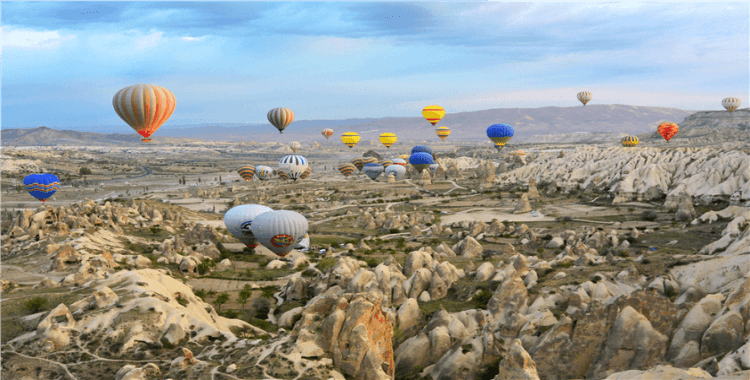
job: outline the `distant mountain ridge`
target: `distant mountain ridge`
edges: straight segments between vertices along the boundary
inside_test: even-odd
[[[616,133],[639,134],[654,131],[657,125],[665,121],[679,123],[695,112],[672,108],[619,105],[590,105],[573,107],[515,108],[495,109],[447,114],[435,127],[420,116],[371,119],[321,120],[303,120],[292,122],[282,135],[270,124],[229,127],[214,123],[200,126],[166,127],[158,130],[152,137],[154,143],[178,143],[193,140],[216,141],[290,142],[297,140],[301,142],[326,141],[320,133],[322,128],[331,127],[335,132],[331,138],[338,140],[344,131],[358,132],[362,137],[361,143],[371,140],[376,140],[381,132],[395,132],[401,141],[438,140],[434,131],[437,126],[449,126],[452,132],[447,141],[486,141],[486,129],[490,124],[503,123],[513,125],[516,139],[531,142],[533,136],[587,132],[594,133]],[[128,145],[140,143],[140,136],[136,134],[82,132],[41,127],[32,129],[2,129],[2,142],[6,145],[79,145],[83,144]]]

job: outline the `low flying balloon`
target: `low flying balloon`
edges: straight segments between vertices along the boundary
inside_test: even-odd
[[[384,168],[386,168],[394,163],[390,160],[385,160],[380,163],[382,164]]]
[[[339,164],[338,169],[341,173],[343,175],[346,177],[350,176],[354,171],[356,168],[353,164],[349,163],[345,163],[345,164],[340,165]]]
[[[249,166],[243,166],[238,169],[238,172],[241,177],[247,181],[251,180],[255,174],[255,167]]]
[[[307,233],[308,227],[308,221],[304,216],[296,212],[287,210],[281,210],[277,211],[269,211],[261,214],[255,217],[250,228],[255,238],[264,246],[279,256],[283,257],[293,250],[297,243],[301,241]]]
[[[59,181],[58,177],[52,174],[44,173],[46,174],[32,174],[25,177],[23,181],[25,187],[28,192],[37,199],[43,202],[54,194],[59,188]]]
[[[410,154],[403,154],[398,157],[400,159],[402,159],[408,162],[408,160],[410,156]]]
[[[343,134],[342,133],[341,138],[342,142],[347,145],[350,149],[356,145],[359,141],[360,140],[360,136],[355,132],[347,132]]]
[[[364,164],[363,171],[364,173],[373,180],[376,180],[378,176],[382,174],[384,170],[383,165],[382,165],[378,163],[369,163],[365,165]]]
[[[741,103],[740,99],[735,97],[727,97],[722,100],[722,105],[725,109],[731,113],[738,109],[740,107]]]
[[[409,159],[409,163],[417,170],[417,172],[421,174],[423,170],[428,168],[433,163],[433,159],[431,154],[424,152],[416,152],[411,155]]]
[[[657,129],[658,133],[668,142],[679,130],[679,128],[677,124],[669,122],[666,122],[659,125]]]
[[[293,121],[295,116],[292,110],[282,107],[272,109],[268,112],[267,117],[270,123],[279,130],[280,133],[283,133],[283,130]]]
[[[441,107],[437,105],[431,105],[424,108],[422,112],[424,118],[434,126],[436,124],[442,119],[445,114],[445,110]]]
[[[371,163],[378,163],[378,159],[374,157],[364,157],[363,156],[362,161],[364,165]]]
[[[281,169],[276,170],[277,174],[280,178],[280,179],[285,180],[289,179],[289,176]]]
[[[400,180],[403,179],[406,174],[406,167],[398,164],[395,164],[385,168],[385,175],[387,176],[391,174],[393,174],[396,180]]]
[[[625,147],[634,147],[638,145],[639,141],[638,137],[634,136],[628,135],[621,140],[621,144]]]
[[[290,147],[295,154],[301,147],[301,145],[299,142],[295,141],[291,143],[290,142]]]
[[[248,247],[253,248],[257,246],[258,242],[253,235],[250,228],[253,221],[260,214],[273,210],[266,206],[254,204],[248,205],[240,205],[232,208],[224,214],[224,223],[227,229],[236,238]]]
[[[513,137],[514,133],[514,128],[510,125],[499,123],[501,124],[493,124],[487,128],[487,137],[494,142],[496,146],[503,146]]]
[[[321,134],[328,140],[334,133],[333,129],[330,128],[326,128],[321,131]]]
[[[437,169],[438,169],[439,165],[440,164],[434,163],[430,165],[429,164],[429,169],[433,175],[435,174]]]
[[[282,157],[279,162],[279,168],[285,172],[292,180],[296,181],[308,167],[308,160],[304,157],[300,155],[290,155]]]
[[[582,91],[577,94],[578,101],[579,100],[584,106],[592,99],[592,95],[591,92],[587,91]]]
[[[148,84],[139,84],[127,87],[120,90],[114,95],[112,103],[117,114],[143,138],[142,142],[151,142],[150,136],[169,119],[175,109],[176,103],[175,97],[173,93],[167,89],[159,86]]]
[[[407,163],[406,159],[400,158],[396,158],[392,160],[392,161],[394,165],[404,166],[405,167]],[[408,155],[406,158],[408,159]]]
[[[260,180],[266,180],[270,178],[273,174],[273,170],[271,167],[263,165],[258,165],[255,169],[255,176]]]
[[[418,152],[423,152],[427,153],[431,155],[433,154],[433,151],[431,147],[424,145],[420,145],[413,147],[411,151],[412,154]]]
[[[436,133],[439,138],[444,141],[451,133],[451,131],[449,127],[445,126],[441,126],[436,129]]]
[[[300,179],[306,179],[308,178],[312,171],[311,167],[308,166],[306,170],[300,175]]]
[[[379,141],[388,148],[394,144],[397,140],[397,136],[395,134],[391,133],[382,133],[379,137]]]
[[[359,171],[361,171],[365,163],[363,162],[364,158],[356,158],[350,162],[353,164]]]

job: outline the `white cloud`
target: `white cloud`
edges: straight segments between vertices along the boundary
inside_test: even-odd
[[[204,39],[206,37],[194,37],[186,36],[181,38],[183,41],[187,41],[191,42],[196,41],[200,41]]]
[[[63,35],[58,31],[38,31],[27,29],[16,28],[8,26],[1,27],[2,33],[2,41],[3,47],[14,47],[30,49],[53,49],[59,47],[62,42],[75,39],[76,35]]]
[[[137,39],[134,44],[134,50],[142,50],[158,46],[162,41],[163,32],[154,32],[149,35],[144,36]]]

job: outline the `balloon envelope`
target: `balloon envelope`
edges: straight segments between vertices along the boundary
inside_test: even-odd
[[[114,96],[112,101],[113,107],[118,115],[139,134],[143,137],[143,142],[151,142],[149,138],[173,113],[176,105],[176,101],[173,93],[167,89],[159,86],[148,84],[138,84],[132,86],[126,87],[118,91]]]
[[[578,101],[579,100],[584,106],[592,99],[592,95],[591,92],[587,91],[582,91],[577,94]]]
[[[418,152],[423,152],[427,153],[431,155],[433,154],[433,151],[431,147],[424,145],[420,145],[413,147],[411,151],[412,154]]]
[[[735,97],[727,97],[722,100],[722,105],[725,109],[731,113],[738,109],[740,107],[741,103],[740,99]]]
[[[378,177],[383,173],[384,169],[383,165],[382,165],[378,163],[369,163],[365,165],[364,164],[363,171],[364,173],[373,180],[374,180]]]
[[[304,179],[308,178],[312,171],[311,167],[308,166],[306,170],[300,175],[300,179]]]
[[[328,140],[334,133],[333,129],[330,128],[326,128],[321,131],[321,134]]]
[[[380,142],[388,148],[394,144],[397,140],[397,136],[395,134],[391,133],[384,133],[380,135],[379,140]]]
[[[380,163],[382,164],[384,168],[386,168],[394,163],[390,160],[385,160]]]
[[[434,164],[429,165],[429,169],[432,173],[434,175],[439,166],[440,165],[436,163],[432,163]]]
[[[433,162],[432,155],[428,153],[424,152],[416,152],[411,155],[409,159],[409,163],[416,169],[418,173],[422,173],[422,171],[430,166]]]
[[[424,118],[433,125],[437,124],[441,120],[445,114],[445,110],[441,107],[437,105],[431,105],[424,108],[422,112]]]
[[[291,143],[290,142],[290,147],[292,150],[292,151],[296,153],[301,147],[301,145],[299,142],[295,141]]]
[[[254,218],[263,213],[274,210],[266,206],[254,204],[242,205],[234,207],[225,213],[224,218],[224,223],[228,231],[242,243],[249,247],[254,247],[258,245],[257,241],[254,237],[250,228],[251,225]]]
[[[290,109],[282,107],[272,109],[268,112],[267,117],[270,123],[279,130],[280,133],[283,133],[283,131],[294,119],[295,115]]]
[[[308,162],[306,158],[300,155],[289,155],[281,158],[279,162],[279,168],[285,172],[290,178],[296,181],[308,167]]]
[[[285,180],[289,179],[289,176],[281,169],[276,170],[277,174],[280,178],[280,179]]]
[[[59,188],[59,180],[56,175],[44,173],[46,174],[32,174],[25,177],[23,181],[26,190],[33,196],[43,202],[54,194]]]
[[[444,141],[451,133],[451,131],[449,127],[445,126],[441,126],[436,129],[436,133],[439,138]]]
[[[287,210],[282,210],[278,211],[270,211],[260,214],[254,219],[250,228],[255,238],[264,246],[279,256],[285,256],[304,238],[307,233],[308,227],[308,221],[304,216],[296,212]]]
[[[360,171],[361,171],[365,163],[363,162],[364,158],[356,158],[350,162],[359,170]]]
[[[400,180],[403,179],[406,173],[406,169],[405,166],[399,165],[391,165],[385,169],[385,172],[386,176],[392,174],[393,174],[396,180]]]
[[[354,171],[356,168],[353,164],[349,163],[345,163],[345,164],[340,165],[339,164],[338,169],[341,173],[343,175],[346,177],[350,176]]]
[[[394,165],[406,166],[407,162],[405,159],[400,158],[396,158],[392,160],[392,161]],[[408,156],[407,157],[408,159]]]
[[[639,140],[637,136],[632,136],[630,135],[625,137],[621,140],[621,144],[625,147],[634,147],[639,144]]]
[[[679,130],[679,128],[677,124],[669,122],[666,122],[659,125],[657,129],[658,133],[668,142]]]
[[[364,157],[363,156],[362,161],[364,165],[371,163],[378,163],[378,159],[374,157]]]
[[[360,139],[360,136],[355,132],[345,132],[341,137],[342,142],[348,146],[350,148],[351,148],[357,144]]]
[[[255,174],[259,180],[265,180],[269,179],[272,175],[273,173],[273,169],[267,166],[263,165],[257,165],[255,169],[256,174]]]
[[[251,180],[255,173],[255,168],[251,166],[243,166],[245,167],[240,167],[238,170],[239,175],[244,179],[247,181]]]
[[[493,124],[487,128],[487,135],[496,145],[503,146],[513,137],[514,133],[514,128],[507,124],[501,124]]]

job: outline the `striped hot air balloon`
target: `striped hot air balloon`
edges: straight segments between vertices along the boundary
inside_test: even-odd
[[[499,123],[501,124],[493,124],[487,128],[487,135],[490,140],[494,142],[496,146],[503,146],[513,137],[514,133],[514,128],[510,125]]]
[[[350,162],[359,170],[360,172],[365,163],[363,161],[364,158],[356,158]]]
[[[394,163],[390,160],[385,160],[380,163],[382,164],[384,168],[386,168]]]
[[[237,239],[248,247],[253,248],[257,247],[258,242],[254,237],[250,229],[251,224],[255,217],[265,212],[272,211],[272,209],[266,206],[254,204],[248,205],[240,205],[232,208],[225,213],[224,218],[224,223],[228,231]]]
[[[592,99],[592,95],[591,92],[587,91],[582,91],[577,94],[578,101],[579,100],[584,106]]]
[[[397,137],[395,134],[391,133],[382,133],[379,137],[379,141],[388,148],[389,148],[397,141]]]
[[[363,171],[364,173],[373,180],[376,180],[378,176],[379,176],[383,173],[384,169],[383,165],[382,165],[378,163],[369,163],[365,165],[364,164]]]
[[[151,142],[150,136],[171,116],[175,109],[176,103],[175,97],[173,93],[167,89],[159,86],[148,84],[139,84],[127,87],[120,90],[114,95],[112,103],[117,114],[143,138],[142,142]]]
[[[445,114],[445,110],[441,107],[437,105],[431,105],[424,108],[422,112],[424,118],[434,126],[436,124],[442,119]]]
[[[272,109],[268,112],[267,117],[270,123],[279,130],[280,133],[283,133],[283,130],[293,121],[295,116],[292,110],[282,107]]]
[[[281,169],[279,169],[276,171],[278,176],[283,180],[288,180],[289,178],[289,176]]]
[[[374,157],[364,157],[363,156],[362,161],[364,165],[372,163],[378,163],[378,159]]]
[[[670,122],[666,122],[658,125],[657,131],[667,142],[680,130],[677,124]]]
[[[400,158],[396,158],[392,160],[394,165],[406,166],[407,162],[406,159]],[[407,158],[408,160],[408,155]]]
[[[250,181],[253,177],[255,173],[255,167],[249,166],[243,166],[238,169],[238,172],[241,177],[247,181]]]
[[[441,126],[436,129],[436,133],[439,138],[444,141],[451,133],[451,131],[449,127],[445,126]]]
[[[309,167],[300,175],[300,179],[307,179],[311,173],[312,171],[311,167],[307,166]]]
[[[334,133],[333,129],[329,128],[324,128],[321,132],[322,135],[328,140]]]
[[[355,132],[345,132],[345,133],[341,135],[342,142],[347,145],[350,149],[357,144],[360,139],[360,136]]]
[[[41,200],[43,203],[59,189],[59,181],[58,177],[52,174],[44,173],[46,174],[32,174],[25,177],[23,181],[25,187],[28,192],[37,199]]]
[[[307,219],[302,215],[296,212],[287,210],[280,210],[278,211],[269,211],[261,214],[255,217],[250,228],[254,237],[261,244],[279,256],[283,257],[293,250],[300,241],[307,235],[308,225]]]
[[[285,172],[292,180],[296,181],[301,175],[308,167],[308,160],[304,157],[300,155],[289,155],[281,158],[279,162],[279,168]]]
[[[721,103],[724,108],[731,113],[738,109],[739,108],[741,104],[741,100],[739,98],[733,97],[728,97],[723,99]]]
[[[628,135],[621,140],[621,144],[625,147],[634,147],[638,145],[639,141],[638,137],[636,136]]]
[[[338,166],[338,169],[341,173],[343,175],[346,177],[350,176],[354,171],[356,168],[353,164],[349,163],[345,163]]]

